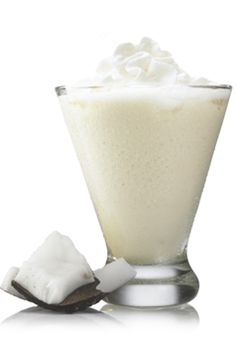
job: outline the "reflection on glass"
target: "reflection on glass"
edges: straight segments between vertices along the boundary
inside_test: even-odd
[[[65,314],[48,311],[38,307],[32,307],[18,312],[5,319],[0,326],[7,328],[10,331],[15,331],[11,327],[26,329],[30,334],[30,329],[38,328],[42,329],[55,328],[59,331],[67,332],[72,332],[76,330],[85,331],[92,330],[95,334],[101,330],[115,329],[134,328],[140,332],[148,328],[153,329],[154,327],[160,329],[166,329],[171,326],[174,329],[169,332],[174,333],[180,327],[188,328],[197,327],[199,322],[199,316],[195,308],[189,305],[185,305],[166,308],[143,308],[141,309],[110,304],[106,304],[99,311],[91,308],[85,311],[72,314]]]
[[[198,326],[199,322],[199,316],[197,310],[192,306],[186,304],[180,306],[172,307],[152,308],[154,309],[146,308],[141,308],[139,309],[134,307],[120,306],[112,304],[105,304],[101,309],[101,311],[109,315],[125,325],[126,326],[132,326],[133,324],[136,326],[140,323],[144,327],[146,326],[165,327],[169,326],[176,327],[184,325],[185,327],[189,327]]]

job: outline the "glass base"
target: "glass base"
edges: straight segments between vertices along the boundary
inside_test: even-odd
[[[199,288],[199,283],[198,279],[192,270],[186,258],[185,260],[174,264],[142,265],[132,265],[137,273],[135,278],[124,286],[108,295],[104,300],[109,303],[128,306],[139,307],[157,307],[181,305],[190,301],[196,296]]]

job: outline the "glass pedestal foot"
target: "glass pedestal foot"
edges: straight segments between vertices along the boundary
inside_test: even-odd
[[[106,302],[114,304],[138,307],[157,307],[181,305],[190,301],[196,296],[199,288],[199,283],[197,278],[190,266],[187,259],[184,260],[175,264],[141,265],[132,265],[137,273],[135,278],[124,286],[110,294],[105,299]]]

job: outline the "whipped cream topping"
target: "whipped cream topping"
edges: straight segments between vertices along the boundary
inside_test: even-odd
[[[152,83],[161,85],[178,84],[207,84],[210,82],[203,78],[196,79],[189,76],[186,72],[182,70],[174,60],[168,51],[161,50],[158,44],[150,38],[144,37],[137,46],[131,43],[125,43],[118,46],[111,57],[105,59],[98,65],[96,79],[100,83],[139,84]]]

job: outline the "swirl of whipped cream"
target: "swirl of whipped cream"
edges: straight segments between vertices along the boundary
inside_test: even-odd
[[[204,84],[208,81],[204,79],[199,79],[197,80],[192,78],[177,65],[169,52],[160,49],[159,45],[150,38],[143,37],[138,45],[136,45],[129,43],[125,43],[118,46],[112,56],[103,60],[98,66],[96,79],[102,83],[119,83],[123,84],[142,83],[153,83],[162,85],[173,84],[194,84],[199,83]]]

